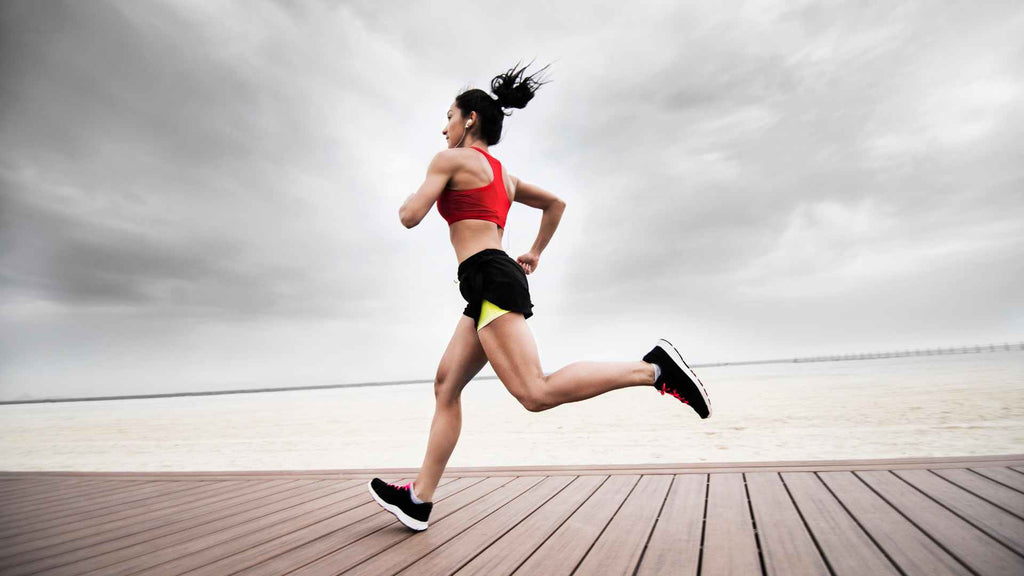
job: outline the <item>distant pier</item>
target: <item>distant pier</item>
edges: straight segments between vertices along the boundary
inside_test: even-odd
[[[864,360],[921,356],[953,355],[1011,351],[1024,351],[1024,342],[996,344],[875,352],[792,358],[689,364],[694,368],[719,367],[770,364],[824,362],[851,360]],[[95,401],[165,398],[192,396],[203,396],[294,391],[421,384],[433,383],[433,379],[417,379],[411,380],[300,386],[271,387],[147,394],[83,397],[5,400],[0,402],[0,406],[5,405]],[[498,380],[497,376],[475,376],[474,380]]]
[[[868,352],[864,353],[829,355],[793,358],[693,364],[694,368],[789,363],[803,363],[854,360],[866,360],[923,356],[955,355],[996,352],[1024,351],[1024,342],[1012,343],[915,349],[894,351]]]

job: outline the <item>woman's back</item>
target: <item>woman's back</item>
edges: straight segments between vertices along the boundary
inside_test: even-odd
[[[504,170],[500,162],[483,149],[475,146],[468,148],[459,148],[450,150],[458,155],[458,166],[437,203],[438,211],[450,225],[450,240],[460,263],[470,255],[487,248],[501,249],[505,222],[509,208],[515,197],[515,179]]]

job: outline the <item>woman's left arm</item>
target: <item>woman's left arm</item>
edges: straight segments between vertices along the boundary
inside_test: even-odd
[[[515,186],[515,201],[537,208],[543,211],[538,235],[530,251],[518,257],[517,261],[528,275],[532,273],[538,265],[540,255],[547,245],[558,226],[566,205],[565,201],[551,193],[535,185],[525,182],[511,175]]]
[[[409,196],[399,210],[400,221],[407,228],[411,228],[419,224],[439,197],[455,171],[456,165],[455,155],[450,153],[450,150],[442,150],[436,154],[429,164],[425,180],[416,193]]]

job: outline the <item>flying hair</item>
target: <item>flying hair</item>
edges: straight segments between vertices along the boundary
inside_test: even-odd
[[[541,75],[551,64],[545,66],[532,74],[524,76],[526,69],[533,63],[520,67],[521,61],[505,72],[494,77],[491,82],[491,91],[494,97],[482,90],[474,88],[465,90],[456,96],[455,102],[464,117],[468,117],[473,111],[477,113],[479,120],[477,124],[480,136],[490,145],[495,145],[500,141],[504,117],[510,115],[512,111],[507,109],[522,109],[532,100],[539,87],[549,82]]]
[[[523,75],[530,64],[518,70],[518,64],[504,73],[494,77],[491,83],[491,91],[497,98],[498,105],[504,108],[510,108],[523,109],[534,96],[538,88],[549,81],[536,78],[546,70],[551,64],[547,65],[536,72],[524,78]]]

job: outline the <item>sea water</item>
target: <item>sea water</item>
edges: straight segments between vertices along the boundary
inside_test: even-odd
[[[580,465],[722,462],[956,456],[1024,453],[1024,351],[959,355],[806,363],[768,364],[697,369],[710,395],[714,414],[701,421],[690,408],[650,387],[625,388],[537,413],[527,412],[497,379],[478,379],[463,391],[461,436],[448,466]],[[421,466],[434,409],[432,383],[296,391],[0,406],[0,470],[153,471],[249,470],[315,470]]]

